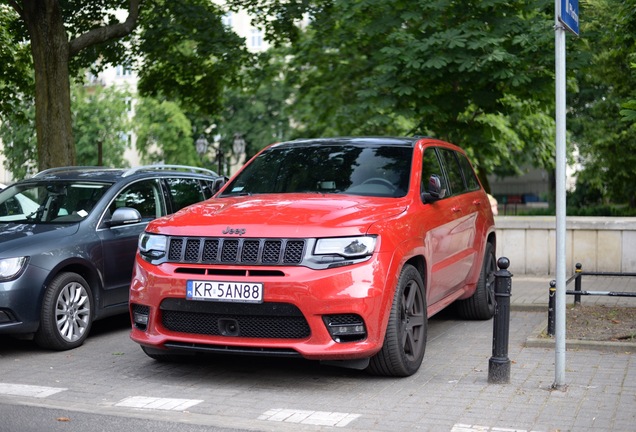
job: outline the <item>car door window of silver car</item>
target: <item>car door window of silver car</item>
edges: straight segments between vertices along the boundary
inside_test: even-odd
[[[204,194],[198,179],[180,178],[169,178],[167,181],[172,199],[173,211],[175,212],[189,205],[202,201],[206,198]]]
[[[165,205],[162,196],[160,186],[157,180],[145,180],[134,183],[125,188],[115,199],[109,207],[111,216],[117,208],[124,207],[134,208],[140,213],[142,220],[147,221],[157,218],[166,214]]]

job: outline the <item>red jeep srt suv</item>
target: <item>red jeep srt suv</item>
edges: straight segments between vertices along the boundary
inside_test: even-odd
[[[151,222],[141,236],[130,293],[131,336],[151,358],[172,359],[183,353],[225,353],[276,356],[299,356],[391,376],[410,376],[419,369],[425,352],[428,318],[453,303],[462,317],[472,319],[488,319],[494,314],[495,228],[489,200],[463,150],[454,145],[430,138],[353,137],[298,140],[271,145],[252,158],[214,198]]]

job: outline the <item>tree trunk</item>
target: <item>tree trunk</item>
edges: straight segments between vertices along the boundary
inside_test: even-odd
[[[69,55],[69,43],[59,5],[57,0],[22,0],[23,17],[30,35],[35,74],[35,99],[38,164],[40,170],[52,167],[75,165],[75,150],[72,132],[69,71],[68,67]]]

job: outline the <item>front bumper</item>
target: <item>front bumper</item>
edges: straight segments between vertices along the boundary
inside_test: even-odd
[[[41,301],[45,282],[48,274],[48,271],[29,264],[21,275],[16,279],[12,281],[0,283],[0,334],[24,334],[36,332],[39,326]]]
[[[273,268],[280,276],[253,276],[243,267],[224,267],[226,275],[202,276],[207,266],[188,266],[199,274],[184,274],[181,266],[173,264],[152,265],[137,257],[130,293],[130,304],[133,327],[130,338],[148,348],[208,352],[227,352],[249,354],[299,356],[316,360],[344,360],[370,357],[382,348],[389,309],[393,298],[392,289],[388,289],[387,267],[376,258],[382,254],[376,254],[371,260],[353,265],[323,270],[314,270],[299,266]],[[263,304],[252,304],[186,300],[186,282],[191,279],[236,282],[263,282]],[[267,274],[267,268],[259,267],[256,274]],[[231,276],[232,272],[248,274],[243,276]]]

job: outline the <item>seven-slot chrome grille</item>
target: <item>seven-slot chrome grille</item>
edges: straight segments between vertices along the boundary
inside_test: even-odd
[[[299,265],[302,261],[306,244],[306,239],[274,239],[240,238],[174,237],[169,238],[168,261],[182,263],[221,264],[250,265]]]

